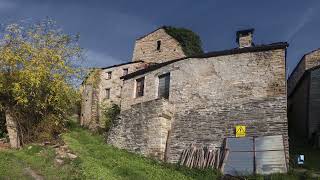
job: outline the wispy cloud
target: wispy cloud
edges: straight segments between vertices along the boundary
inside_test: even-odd
[[[287,36],[287,40],[291,41],[293,37],[294,38],[296,34],[300,32],[312,19],[314,16],[316,12],[316,8],[313,6],[311,7],[310,7],[304,12],[302,16],[298,22],[298,24],[292,29],[290,31]]]
[[[85,59],[84,66],[89,67],[103,67],[112,65],[121,63],[122,62],[121,60],[111,56],[106,53],[99,52],[94,50],[87,50],[85,53]]]

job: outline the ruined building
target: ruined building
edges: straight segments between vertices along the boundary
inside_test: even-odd
[[[314,143],[318,143],[320,147],[320,110],[319,112],[320,106],[320,51],[319,49],[304,55],[296,67],[293,71],[288,80],[288,112],[289,124],[290,128],[289,133],[292,141],[300,141],[315,140],[315,138],[319,138],[318,142],[312,142]]]
[[[246,126],[246,136],[253,137],[279,135],[283,137],[285,152],[288,159],[287,93],[286,88],[286,49],[288,44],[283,42],[264,45],[254,45],[253,40],[253,29],[238,31],[236,39],[238,47],[227,50],[204,53],[191,43],[184,41],[177,33],[173,33],[166,27],[162,27],[136,40],[132,62],[104,68],[100,72],[101,80],[94,89],[92,84],[84,85],[82,111],[82,124],[89,126],[99,121],[98,103],[104,99],[120,104],[121,112],[116,124],[109,133],[107,141],[117,147],[174,163],[178,162],[182,151],[192,144],[198,146],[206,146],[212,148],[222,147],[223,139],[227,137],[235,137],[235,126],[240,125]]]

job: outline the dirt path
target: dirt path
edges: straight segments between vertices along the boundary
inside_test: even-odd
[[[32,177],[36,180],[44,180],[43,176],[39,175],[29,167],[24,169],[26,173]]]

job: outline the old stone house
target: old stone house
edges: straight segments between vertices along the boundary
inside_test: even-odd
[[[235,137],[235,125],[245,125],[247,130],[246,135],[254,137],[258,136],[281,135],[284,139],[285,153],[288,158],[287,94],[286,85],[286,49],[288,44],[284,42],[256,46],[253,42],[253,29],[238,31],[236,40],[238,47],[227,50],[195,54],[189,54],[185,51],[186,45],[168,33],[164,26],[136,40],[132,61],[124,66],[131,68],[130,73],[119,73],[113,77],[117,83],[114,87],[103,77],[98,89],[100,94],[94,99],[103,99],[107,87],[111,89],[110,99],[115,96],[120,101],[114,101],[121,106],[121,112],[118,121],[109,133],[107,142],[117,147],[174,163],[179,160],[182,150],[193,144],[197,146],[207,146],[213,148],[220,147],[225,137]],[[89,110],[92,114],[91,97],[92,88],[84,88],[83,119],[83,125],[90,121],[90,115],[85,115]],[[112,70],[123,71],[123,65],[107,68],[101,70],[101,78]]]
[[[317,135],[320,136],[320,110],[320,68],[320,50],[318,49],[304,55],[292,73],[288,80],[288,117],[290,129],[289,134],[292,140],[299,142],[308,140],[315,139]]]

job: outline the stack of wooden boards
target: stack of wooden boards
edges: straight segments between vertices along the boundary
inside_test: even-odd
[[[185,166],[189,168],[197,168],[201,169],[210,168],[219,169],[223,168],[225,160],[228,155],[228,150],[224,149],[210,149],[207,147],[203,147],[197,148],[196,146],[192,145],[191,146],[183,151],[180,160],[180,165]]]

